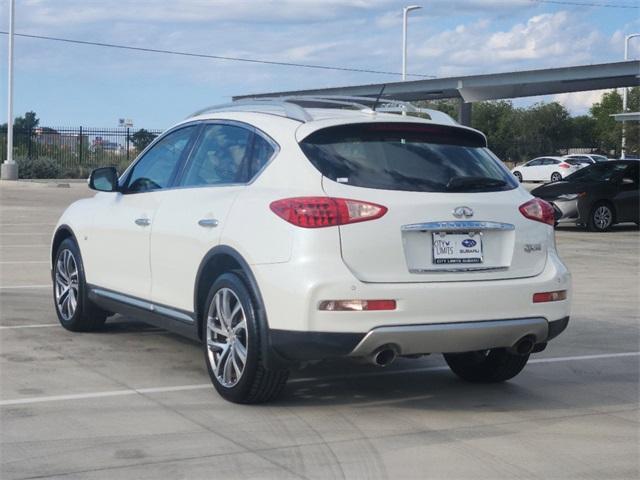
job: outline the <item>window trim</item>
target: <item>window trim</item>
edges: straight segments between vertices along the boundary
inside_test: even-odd
[[[199,138],[202,127],[200,121],[194,121],[180,124],[166,131],[151,142],[125,170],[119,178],[118,183],[121,194],[129,195],[165,191],[174,188],[176,179],[184,164],[191,154],[196,141]],[[141,191],[129,191],[127,190],[132,173],[137,165],[156,144],[160,142],[168,136],[180,130],[189,127],[195,127],[193,134],[184,150],[181,154],[176,166],[172,172],[167,187],[153,190]]]
[[[190,150],[189,155],[182,164],[180,170],[174,179],[174,183],[171,189],[213,188],[235,186],[248,186],[255,182],[263,172],[280,152],[281,148],[277,142],[264,132],[251,124],[236,120],[214,119],[200,121],[201,126],[196,139]],[[242,128],[249,131],[251,135],[249,142],[249,155],[253,155],[254,143],[256,134],[261,137],[271,145],[274,151],[265,164],[252,176],[245,182],[235,182],[215,184],[199,185],[180,185],[183,179],[186,171],[192,162],[192,157],[196,147],[200,145],[202,135],[206,126],[212,124],[231,126]],[[247,154],[243,160],[242,168],[246,168]]]

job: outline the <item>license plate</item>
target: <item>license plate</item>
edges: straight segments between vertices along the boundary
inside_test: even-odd
[[[482,241],[481,234],[472,232],[468,233],[457,233],[435,232],[433,235],[433,264],[475,264],[482,263],[483,259],[482,254]]]

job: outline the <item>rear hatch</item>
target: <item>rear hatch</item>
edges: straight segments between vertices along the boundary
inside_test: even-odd
[[[343,261],[359,280],[367,282],[419,282],[484,280],[526,277],[538,275],[545,266],[551,227],[524,217],[517,208],[531,198],[488,149],[483,135],[469,129],[437,125],[392,122],[340,125],[316,131],[301,141],[302,150],[323,175],[323,189],[329,196],[369,202],[384,206],[389,210],[379,219],[339,226]]]

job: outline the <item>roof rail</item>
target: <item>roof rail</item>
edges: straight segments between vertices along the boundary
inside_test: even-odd
[[[305,123],[314,119],[307,109],[311,108],[326,109],[351,109],[372,114],[376,112],[405,114],[410,113],[418,113],[425,114],[432,120],[440,124],[459,125],[456,121],[446,114],[437,110],[420,108],[408,102],[388,98],[378,99],[372,97],[348,96],[289,96],[282,97],[251,99],[242,99],[229,103],[207,107],[194,113],[189,117],[220,111],[242,111],[268,113],[285,117]]]

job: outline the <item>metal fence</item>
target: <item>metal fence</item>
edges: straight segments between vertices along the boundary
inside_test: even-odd
[[[123,128],[51,127],[36,127],[31,129],[14,128],[14,157],[19,163],[32,164],[36,162],[49,164],[62,177],[85,177],[91,169],[101,166],[114,166],[122,171],[162,130]],[[6,143],[7,129],[4,125],[0,130],[0,159],[6,159]]]

